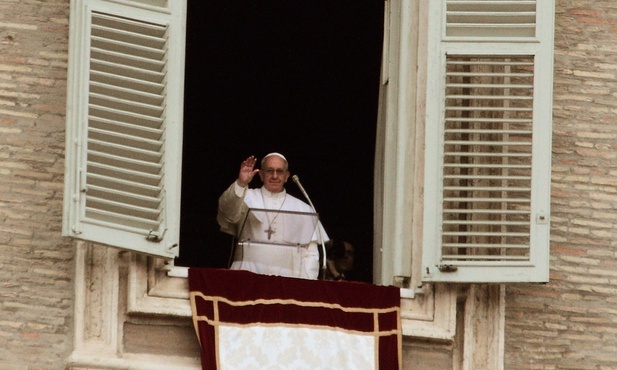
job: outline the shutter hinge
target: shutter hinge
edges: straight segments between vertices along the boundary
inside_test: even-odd
[[[163,233],[159,237],[158,233],[153,230],[149,230],[148,234],[146,236],[146,240],[149,241],[153,242],[157,242],[157,243],[162,241],[167,230],[168,229],[164,229]]]
[[[456,272],[458,269],[458,267],[451,265],[438,265],[437,268],[441,271],[439,272],[445,273]]]
[[[400,288],[405,288],[405,289],[410,287],[411,277],[407,276],[395,276],[394,275],[393,280],[394,278],[393,285]]]

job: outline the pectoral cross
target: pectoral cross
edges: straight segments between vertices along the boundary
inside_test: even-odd
[[[271,238],[271,235],[275,233],[275,229],[274,231],[271,227],[271,225],[269,225],[268,229],[264,230],[264,232],[268,234],[268,240],[272,239]]]

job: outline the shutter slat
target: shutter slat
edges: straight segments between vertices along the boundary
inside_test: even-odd
[[[506,232],[444,232],[444,235],[449,236],[482,236],[495,237],[493,236],[502,237],[512,236],[515,237],[529,237],[529,233]]]
[[[127,79],[135,84],[152,84],[161,85],[165,75],[164,65],[160,65],[160,62],[151,60],[134,58],[134,56],[117,53],[113,53],[102,51],[98,51],[91,59],[92,68],[91,69],[91,75],[95,78],[106,73],[112,77],[119,76]],[[115,60],[121,57],[121,60]]]
[[[446,4],[446,36],[450,37],[473,38],[495,38],[534,37],[536,30],[536,1],[464,1],[448,0]]]
[[[91,92],[100,96],[104,96],[112,94],[116,94],[121,102],[134,102],[137,104],[142,104],[148,107],[158,108],[164,103],[164,97],[159,95],[132,89],[130,88],[125,88],[107,83],[101,83],[93,81],[91,84]],[[92,94],[91,97],[96,98]],[[151,109],[154,111],[157,109]]]
[[[530,203],[530,199],[507,198],[479,198],[469,197],[463,198],[449,197],[451,198],[445,197],[444,201],[452,202],[485,203],[489,202],[494,203],[498,203],[496,202],[503,203],[509,202],[524,203]]]
[[[446,134],[452,133],[454,134],[458,133],[481,134],[490,134],[511,135],[531,135],[533,131],[529,130],[515,130],[493,129],[447,129],[443,132]],[[456,121],[459,122],[461,121]],[[468,121],[463,121],[466,122]]]
[[[139,159],[143,162],[150,163],[158,163],[162,156],[162,152],[150,150],[142,149],[135,146],[124,145],[112,142],[113,141],[103,141],[92,138],[89,141],[92,151],[95,151],[99,153],[109,153],[113,154],[117,157]],[[127,156],[120,156],[119,153],[125,154]]]
[[[121,113],[130,112],[147,116],[160,117],[164,111],[164,107],[160,105],[157,106],[129,100],[123,99],[119,97],[112,97],[109,95],[94,93],[90,93],[90,101],[98,106],[104,106],[110,108],[111,112]]]
[[[502,100],[529,100],[533,99],[529,96],[506,95],[474,95],[474,98],[478,100],[495,100],[493,101]],[[446,95],[446,99],[466,99],[469,97],[466,95]]]
[[[521,157],[525,157],[530,158],[532,153],[500,153],[478,152],[463,152],[465,153],[457,152],[445,152],[444,155],[445,157],[452,156],[478,157],[506,157],[510,158]]]
[[[90,104],[90,115],[97,119],[104,119],[142,126],[156,129],[160,129],[163,122],[163,117],[157,117],[149,116],[132,112],[120,111],[107,107],[94,104]]]
[[[141,21],[123,17],[119,17],[114,15],[97,12],[93,14],[93,23],[106,26],[111,28],[122,29],[136,33],[155,35],[162,37],[165,35],[167,27],[164,25]]]
[[[113,131],[120,133],[125,133],[129,135],[142,137],[154,140],[160,140],[163,133],[163,130],[155,128],[138,125],[128,122],[124,122],[101,117],[90,116],[89,118],[90,128],[96,128],[113,127]]]
[[[533,77],[533,73],[523,72],[492,72],[453,72],[447,73],[447,77],[498,77],[521,78],[529,78]],[[518,63],[498,62],[494,64],[497,66],[499,65],[511,67],[519,67],[524,66],[533,67],[533,64],[527,63]],[[451,65],[472,66],[481,66],[483,64],[471,61],[467,63],[457,62],[448,63]]]
[[[92,46],[95,48],[107,50],[114,52],[124,53],[154,60],[163,60],[165,56],[165,39],[153,38],[146,35],[140,35],[120,30],[114,33],[111,29],[93,26],[93,32],[91,40]]]
[[[530,164],[521,165],[505,164],[452,164],[446,163],[443,167],[450,168],[455,168],[462,169],[460,168],[482,169],[532,169]]]
[[[162,144],[159,140],[154,140],[141,136],[132,135],[119,132],[91,127],[89,130],[90,133],[97,134],[104,136],[116,138],[118,142],[131,142],[141,146],[142,149],[147,150],[146,148],[153,148],[157,152]]]
[[[108,153],[92,150],[87,150],[88,158],[88,167],[91,163],[104,164],[114,166],[114,164],[119,164],[129,169],[140,170],[146,173],[160,173],[162,167],[162,163],[154,163],[132,158],[124,157]]]
[[[493,60],[491,64],[494,66],[523,67],[533,68],[534,64],[533,61],[521,60],[517,60],[515,56],[502,56],[503,60]],[[447,71],[446,76],[458,76],[481,75],[511,75],[514,73],[518,75],[523,75],[529,77],[533,76],[531,73],[521,72],[502,72],[488,71],[481,72],[459,71]],[[452,60],[447,63],[453,66],[457,65],[462,66],[485,66],[486,62],[479,60]]]
[[[531,191],[531,187],[520,187],[522,188],[514,187],[496,187],[478,186],[474,186],[472,190],[475,191],[497,191],[520,192],[527,192]],[[445,186],[444,189],[446,191],[463,190],[470,191],[469,187],[459,186]]]
[[[509,147],[522,146],[531,146],[532,142],[504,142],[484,141],[472,140],[468,141],[456,140],[449,140],[444,142],[447,145],[460,145],[483,146],[505,146]]]
[[[497,86],[492,84],[473,84],[455,83],[447,84],[446,87],[453,87],[451,88],[463,87],[471,89],[478,88],[483,88],[504,89],[528,89],[533,87],[533,85],[511,84],[502,84]]]
[[[126,68],[132,67],[136,67],[156,72],[160,72],[164,70],[165,65],[165,60],[159,60],[141,57],[136,55],[117,52],[94,47],[91,50],[91,59],[100,63],[107,62],[118,66],[122,66]]]
[[[530,222],[522,221],[510,221],[506,222],[496,221],[482,221],[465,220],[461,221],[444,221],[443,224],[448,225],[483,225],[500,226],[523,225],[528,225]]]
[[[508,249],[526,249],[530,248],[526,245],[520,244],[499,244],[498,247],[500,250],[501,248]],[[457,243],[452,243],[448,244],[444,244],[445,247],[452,248],[465,248],[470,246],[469,244]],[[478,243],[474,243],[473,246],[475,248],[489,248],[493,249],[497,247],[493,244],[484,243],[486,244]],[[449,255],[453,258],[459,256],[453,255]]]
[[[144,209],[156,209],[161,201],[160,197],[149,196],[144,194],[138,194],[116,189],[104,188],[106,187],[92,185],[88,188],[88,192],[95,195],[90,197],[90,199],[105,199],[109,201],[117,201],[122,200],[122,204],[130,204],[134,206],[139,206]]]
[[[535,17],[535,11],[529,11],[509,10],[502,7],[503,11],[475,11],[471,10],[467,11],[458,11],[452,10],[446,12],[446,15],[452,16],[456,16],[465,18],[469,17],[488,18],[486,19],[495,18],[507,18],[511,17],[518,18],[531,17]],[[505,2],[497,3],[498,4],[502,4]],[[535,26],[535,23],[531,23],[531,24]],[[507,24],[504,25],[507,27]]]
[[[86,215],[94,220],[99,220],[98,224],[109,227],[111,223],[115,227],[130,229],[145,230],[147,231],[155,229],[159,226],[160,222],[157,220],[152,220],[144,218],[132,216],[115,212],[111,212],[97,207],[86,207]]]
[[[145,182],[135,181],[111,176],[107,176],[100,174],[92,173],[88,175],[92,180],[98,180],[104,182],[117,184],[119,190],[122,187],[136,189],[139,191],[132,192],[138,194],[154,194],[160,192],[160,186],[156,185],[151,185]]]
[[[145,196],[153,198],[159,196],[161,190],[159,186],[123,179],[96,174],[89,174],[88,179],[90,182],[88,189],[91,185],[95,187],[112,189],[141,196]]]
[[[469,179],[478,180],[503,180],[501,181],[508,180],[531,180],[531,176],[523,176],[501,175],[444,175],[444,179],[460,179],[471,180]],[[472,190],[474,189],[469,189]]]
[[[92,40],[102,40],[119,45],[127,45],[133,47],[139,47],[144,50],[148,50],[164,56],[164,51],[165,39],[159,36],[116,28],[93,24],[92,29]],[[163,31],[164,28],[158,30]]]
[[[129,204],[125,202],[119,202],[112,200],[89,195],[87,203],[87,207],[91,204],[98,204],[98,208],[105,211],[129,215],[142,219],[157,220],[160,213],[159,209],[148,207],[141,207]],[[114,212],[114,210],[122,211],[120,212]]]
[[[479,256],[475,255],[467,255],[463,256],[459,255],[444,255],[444,259],[455,260],[458,266],[471,266],[476,265],[480,262],[485,261],[490,261],[501,262],[501,264],[497,263],[493,265],[500,266],[514,266],[511,261],[520,261],[528,264],[529,256],[503,255],[483,255]]]
[[[165,72],[156,69],[148,68],[149,66],[142,63],[138,66],[134,66],[125,64],[121,64],[102,59],[97,59],[93,58],[91,75],[94,80],[106,77],[116,82],[119,79],[126,78],[127,82],[131,82],[136,86],[151,84],[160,91],[165,77]]]
[[[136,183],[150,185],[156,187],[161,182],[162,178],[161,174],[156,173],[156,174],[131,170],[123,167],[112,166],[101,163],[90,162],[88,165],[89,174],[96,175],[112,179],[118,178]]]
[[[524,124],[532,123],[532,119],[522,118],[481,118],[477,117],[471,118],[459,117],[454,118],[448,118],[444,121],[449,124],[454,123],[466,122],[481,123],[501,123]],[[459,129],[459,132],[464,133],[474,133],[478,129]],[[498,129],[493,131],[489,133],[499,133]],[[510,130],[503,130],[502,133],[506,133]],[[450,112],[456,111],[456,109],[450,109]],[[528,132],[530,131],[526,130],[522,132]],[[450,128],[445,131],[451,130]],[[509,110],[504,112],[510,112]]]
[[[448,106],[447,106],[445,107],[447,111],[453,111],[476,112],[529,112],[529,113],[533,112],[533,109],[529,107],[483,107],[479,106],[473,107]]]
[[[478,214],[502,215],[529,215],[531,211],[527,210],[514,210],[492,209],[449,209],[444,211],[444,213],[453,214],[471,214],[469,215]]]
[[[494,16],[491,20],[489,17],[485,17],[485,22],[471,23],[456,23],[452,22],[448,23],[448,27],[452,30],[464,31],[467,29],[471,31],[475,31],[482,30],[486,32],[490,30],[494,30],[503,31],[505,27],[507,29],[535,30],[535,24],[531,23],[515,23],[499,22],[505,20],[509,15],[505,15],[501,17]],[[462,12],[457,15],[466,16]]]
[[[447,0],[447,4],[455,6],[464,6],[465,9],[475,6],[480,6],[484,9],[491,9],[491,7],[501,7],[506,6],[513,9],[518,9],[530,6],[535,4],[537,0]]]
[[[149,196],[141,194],[137,194],[125,191],[114,189],[107,188],[94,185],[90,185],[87,191],[90,192],[99,192],[102,194],[107,194],[107,198],[111,199],[116,198],[132,198],[136,204],[139,203],[143,203],[156,204],[157,207],[161,200],[160,197]],[[106,196],[99,196],[99,198],[103,198]]]

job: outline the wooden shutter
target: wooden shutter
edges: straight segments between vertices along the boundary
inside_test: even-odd
[[[431,23],[429,38],[426,138],[425,211],[423,241],[423,281],[488,282],[542,282],[548,280],[551,149],[552,63],[554,5],[552,0],[475,0],[430,1]]]
[[[66,235],[109,245],[167,257],[178,256],[180,173],[183,91],[185,1],[127,1],[77,0],[72,3],[70,41],[69,102],[67,113],[67,169],[64,231]]]

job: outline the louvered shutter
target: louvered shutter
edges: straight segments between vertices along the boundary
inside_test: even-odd
[[[71,18],[67,123],[67,162],[65,194],[64,235],[165,257],[177,256],[179,235],[180,171],[184,65],[184,52],[186,1],[172,1],[150,0],[130,1],[74,0],[71,5]]]
[[[426,145],[425,211],[423,241],[423,281],[478,282],[543,282],[548,280],[551,146],[553,32],[554,4],[552,0],[526,1],[522,0],[430,1],[431,23],[429,37]]]

